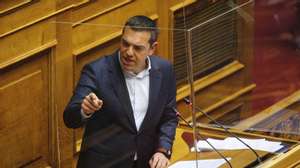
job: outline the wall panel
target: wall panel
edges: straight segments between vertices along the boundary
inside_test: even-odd
[[[20,57],[21,59],[25,56],[26,58],[26,53],[30,52],[35,49],[55,40],[55,28],[54,19],[48,19],[44,21],[36,23],[34,25],[17,32],[11,35],[7,36],[1,38],[0,43],[0,49],[6,52],[2,52],[0,55],[0,63],[1,67],[5,66],[11,62],[14,62],[13,59],[16,59]]]
[[[84,24],[84,22],[86,22],[92,19],[104,14],[104,13],[113,12],[113,10],[118,10],[116,9],[123,7],[121,6],[127,5],[133,1],[134,0],[116,0],[112,1],[106,0],[102,0],[104,1],[88,1],[88,2],[76,7],[73,11],[73,25],[74,27],[79,25],[80,24]]]
[[[1,27],[0,28],[0,35],[9,32],[33,21],[55,12],[55,1],[51,0],[38,0],[38,1],[16,11],[8,14],[6,15],[1,16],[0,23]]]
[[[18,10],[28,5],[31,5],[29,4],[36,2],[33,0],[13,0],[15,1],[7,0],[4,0],[0,1],[0,15],[5,15],[16,10]]]
[[[37,54],[33,57],[12,66],[7,67],[1,71],[0,82],[0,100],[1,98],[0,107],[1,107],[0,114],[0,150],[2,151],[0,163],[1,167],[18,167],[37,162],[47,162],[49,155],[49,94],[49,88],[48,84],[49,80],[48,69],[48,60],[49,52],[48,51]],[[7,151],[4,154],[3,151]]]
[[[149,16],[156,14],[156,3],[152,1],[149,0],[145,1],[134,1],[112,12],[106,13],[90,20],[84,24],[74,27],[72,34],[73,34],[73,50],[77,50],[86,46],[108,35],[114,34],[115,32],[120,31],[125,21],[131,16],[138,14],[143,14]]]

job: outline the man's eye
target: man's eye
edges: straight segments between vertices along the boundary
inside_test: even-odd
[[[129,45],[130,44],[125,41],[123,39],[122,42],[123,46],[128,47]]]
[[[143,49],[143,47],[139,46],[134,46],[134,49],[137,51],[142,51]]]

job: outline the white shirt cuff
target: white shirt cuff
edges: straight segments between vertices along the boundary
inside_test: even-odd
[[[81,113],[82,119],[87,119],[91,117],[92,115],[93,114],[89,115],[86,115],[83,110],[84,109],[81,109]]]

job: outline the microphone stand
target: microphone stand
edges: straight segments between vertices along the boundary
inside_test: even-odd
[[[218,155],[222,157],[227,163],[230,167],[231,168],[233,168],[231,164],[226,157],[217,150],[208,140],[204,138],[197,132],[197,136],[204,140],[204,141],[208,143],[208,145],[212,147],[214,151],[218,153]],[[176,113],[177,118],[178,117],[183,121],[191,128],[193,129],[193,126],[184,119],[181,115],[179,111],[177,111],[177,109],[173,107],[173,109]],[[197,151],[197,145],[196,147],[196,153]]]
[[[250,146],[242,140],[236,135],[229,131],[228,128],[225,127],[217,121],[215,120],[209,115],[198,107],[195,107],[197,111],[201,112],[204,115],[211,121],[215,123],[220,128],[221,128],[227,133],[235,138],[243,144],[248,148],[255,154],[257,162],[260,163],[262,162],[260,157],[256,151]],[[190,99],[184,98],[184,101],[186,104],[191,106],[192,105],[190,101],[188,100]]]

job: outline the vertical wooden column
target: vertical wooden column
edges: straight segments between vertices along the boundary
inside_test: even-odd
[[[57,166],[67,168],[72,167],[73,155],[73,144],[74,130],[66,128],[63,122],[63,113],[64,109],[70,98],[72,94],[73,88],[74,73],[72,50],[72,30],[71,17],[72,11],[68,10],[56,16],[56,34],[58,43],[56,48],[55,53],[53,60],[54,62],[53,71],[55,72],[54,85],[54,107],[55,111],[57,123],[56,127],[57,131],[56,141],[57,145]]]
[[[160,29],[160,32],[158,40],[158,51],[157,49],[158,55],[159,55],[171,61],[172,61],[172,55],[170,55],[169,48],[169,43],[171,43],[169,36],[171,29],[170,31],[169,18],[169,2],[167,1],[163,3],[162,3],[158,0],[157,1],[157,9],[159,17],[157,25]]]

